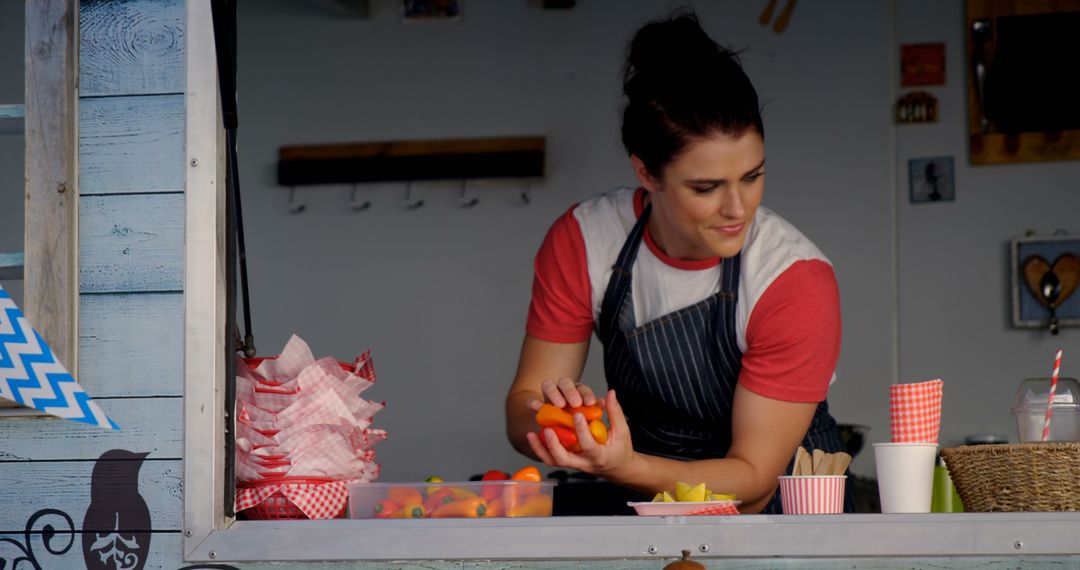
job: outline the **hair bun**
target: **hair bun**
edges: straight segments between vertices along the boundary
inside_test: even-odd
[[[712,77],[693,71],[702,67],[737,64],[733,62],[734,54],[716,43],[704,32],[696,15],[684,11],[675,13],[669,18],[649,23],[638,31],[631,42],[627,54],[623,89],[626,96],[632,100],[648,100],[663,99],[663,91],[691,88],[698,82],[709,81]]]

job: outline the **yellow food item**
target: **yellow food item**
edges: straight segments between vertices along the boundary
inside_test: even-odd
[[[693,485],[683,482],[676,482],[675,496],[678,502],[702,502],[706,500],[706,488],[705,483],[700,483]]]
[[[723,494],[711,493],[707,496],[709,501],[716,501],[735,500],[736,496],[733,494]]]
[[[652,500],[652,502],[676,502],[674,497],[667,491],[665,491],[656,494]]]

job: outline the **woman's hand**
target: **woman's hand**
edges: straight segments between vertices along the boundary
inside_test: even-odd
[[[541,391],[548,402],[557,407],[561,408],[570,407],[593,406],[599,404],[592,389],[587,385],[574,382],[570,377],[564,377],[555,382],[546,379],[541,385]],[[531,398],[528,402],[529,407],[535,412],[539,410],[543,403],[539,399]]]
[[[597,443],[589,430],[588,423],[581,413],[574,414],[575,431],[581,448],[581,453],[572,453],[562,446],[553,430],[549,428],[543,428],[541,434],[531,433],[526,434],[530,447],[540,460],[547,465],[575,469],[614,480],[619,480],[618,474],[632,463],[636,455],[633,449],[627,422],[613,390],[609,390],[605,400],[598,401],[593,397],[594,404],[589,404],[585,397],[581,395],[581,402],[587,405],[595,405],[599,403],[607,409],[610,425],[608,441],[604,444]],[[563,391],[559,396],[573,407],[579,406]],[[549,394],[545,387],[545,396],[555,405],[560,405]],[[576,394],[580,396],[580,384]]]

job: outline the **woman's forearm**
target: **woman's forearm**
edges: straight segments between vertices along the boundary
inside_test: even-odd
[[[768,504],[777,486],[776,474],[763,473],[751,463],[736,457],[691,461],[683,461],[636,453],[633,459],[617,471],[604,475],[608,480],[650,496],[658,492],[674,490],[676,481],[681,481],[693,484],[704,482],[714,492],[734,495],[744,503],[740,507],[741,512],[758,512]]]
[[[515,450],[535,460],[538,459],[530,447],[526,438],[526,434],[531,431],[536,431],[536,427],[533,414],[528,406],[528,401],[533,398],[542,399],[541,393],[523,390],[509,393],[506,399],[506,430],[509,441]]]

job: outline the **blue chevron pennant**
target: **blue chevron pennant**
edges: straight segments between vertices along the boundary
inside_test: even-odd
[[[119,430],[119,426],[108,417],[80,386],[55,355],[43,338],[32,327],[6,291],[0,285],[0,397],[54,416],[111,429]]]

